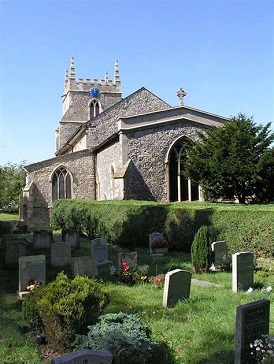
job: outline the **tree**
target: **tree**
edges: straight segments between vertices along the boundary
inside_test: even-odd
[[[3,166],[0,166],[0,208],[7,206],[13,202],[18,203],[19,197],[25,184],[25,172],[24,167],[26,162],[24,161],[18,164],[13,163],[9,163]]]
[[[208,227],[206,226],[201,226],[197,232],[196,233],[194,237],[193,243],[191,247],[191,255],[192,263],[194,267],[196,273],[202,272],[203,270],[207,272],[209,270],[210,264],[210,249],[209,234]]]
[[[185,174],[193,181],[200,184],[204,191],[208,200],[215,200],[220,198],[231,199],[237,198],[241,204],[252,201],[261,202],[269,202],[274,201],[274,151],[271,145],[274,139],[274,134],[270,130],[271,122],[264,126],[254,124],[252,117],[250,118],[240,113],[237,117],[233,117],[230,121],[226,122],[223,127],[213,127],[208,129],[206,133],[198,133],[200,140],[194,143],[193,148],[188,151],[184,166]]]

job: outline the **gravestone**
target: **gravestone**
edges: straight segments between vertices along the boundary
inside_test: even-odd
[[[226,241],[216,241],[218,242],[214,242],[211,244],[211,248],[213,253],[213,265],[215,268],[218,267],[225,265],[227,262],[227,248]]]
[[[40,281],[44,286],[46,275],[46,259],[45,255],[38,255],[34,256],[27,256],[19,258],[19,294],[22,299],[27,292],[28,294],[27,288],[30,280]]]
[[[154,233],[149,234],[149,245],[150,253],[153,253],[153,251],[151,247],[151,242],[155,239],[160,237],[161,238],[165,237],[163,235],[163,233],[156,232],[152,232]]]
[[[6,267],[18,265],[19,261],[19,257],[24,256],[26,256],[26,244],[25,244],[21,241],[10,241],[6,243],[5,265]]]
[[[52,231],[48,230],[34,230],[33,235],[33,244],[34,248],[41,249],[46,249],[50,248],[53,239],[53,235]]]
[[[74,248],[79,246],[79,235],[76,231],[72,230],[62,230],[62,241],[66,242],[70,244],[70,246]]]
[[[261,300],[239,306],[236,309],[236,326],[235,345],[234,364],[250,364],[257,363],[254,357],[251,356],[251,351],[250,344],[254,342],[254,340],[259,339],[265,334],[269,334],[269,326],[270,304],[270,300]]]
[[[113,355],[107,350],[100,350],[96,351],[96,350],[83,349],[64,355],[64,356],[52,359],[51,364],[110,364],[112,363]]]
[[[179,269],[175,269],[175,270],[168,272],[165,276],[164,292],[163,299],[163,307],[170,307],[174,306],[177,302],[181,300],[185,300],[189,299],[191,282],[191,273],[187,271]]]
[[[58,242],[51,245],[51,265],[54,267],[61,267],[70,264],[71,260],[71,246],[69,243],[63,242]]]
[[[77,275],[83,276],[94,277],[98,275],[98,271],[97,266],[95,259],[91,256],[84,256],[80,257],[77,257],[71,258],[71,262],[72,272],[74,277]]]
[[[240,252],[232,255],[232,288],[233,292],[237,292],[241,290],[247,290],[253,286],[254,278],[254,272],[253,253],[249,252]]]
[[[97,238],[91,241],[91,254],[94,258],[98,266],[99,265],[106,264],[111,262],[112,261],[108,260],[108,253],[107,240],[102,238]]]
[[[125,253],[121,252],[122,253],[118,253],[118,269],[121,269],[121,262],[124,261],[129,265],[130,269],[136,269],[137,265],[137,252],[129,252]]]

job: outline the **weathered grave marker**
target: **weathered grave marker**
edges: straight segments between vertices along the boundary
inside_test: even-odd
[[[71,246],[72,247],[78,247],[79,245],[79,235],[76,231],[72,230],[62,230],[62,241],[69,243]]]
[[[51,245],[51,265],[55,267],[61,267],[70,264],[71,260],[71,246],[69,243],[63,242],[58,242]]]
[[[240,252],[232,255],[232,288],[233,292],[237,292],[241,290],[247,290],[253,286],[254,280],[254,272],[253,253],[249,252]]]
[[[6,243],[5,265],[6,266],[13,266],[18,265],[19,261],[19,257],[24,256],[26,256],[26,244],[25,244],[21,241],[17,241],[10,241]]]
[[[98,275],[98,271],[97,266],[95,259],[91,256],[84,256],[80,257],[77,257],[71,258],[71,262],[72,272],[74,277],[77,275],[83,276],[94,277]]]
[[[108,260],[108,253],[107,240],[102,238],[96,238],[91,241],[91,254],[95,259],[98,265],[106,264],[111,262],[112,261]]]
[[[189,299],[191,282],[191,273],[187,271],[179,269],[175,269],[175,270],[168,272],[165,276],[164,292],[163,299],[163,307],[171,307],[175,305],[178,301],[183,300]]]
[[[46,249],[50,248],[53,239],[53,235],[52,231],[48,230],[34,230],[33,235],[33,242],[34,248],[42,249]]]
[[[234,364],[249,364],[258,363],[255,359],[251,354],[252,349],[249,345],[255,341],[253,340],[260,339],[263,334],[269,334],[269,324],[270,304],[270,300],[261,300],[239,306],[236,309],[236,324],[235,347]]]
[[[213,253],[213,261],[214,261],[213,265],[215,268],[218,267],[225,265],[227,262],[227,248],[226,241],[216,241],[218,242],[214,242],[211,244],[211,248]]]
[[[153,249],[151,247],[151,242],[157,238],[160,238],[158,237],[163,238],[163,236],[164,238],[163,233],[158,232],[154,232],[150,234],[149,235],[149,245],[150,253],[153,253]]]
[[[110,364],[112,363],[113,355],[107,350],[100,350],[96,351],[96,350],[83,349],[64,355],[64,356],[52,359],[51,364]]]
[[[44,286],[46,275],[46,259],[45,255],[37,255],[35,256],[27,256],[19,258],[19,294],[21,298],[28,293],[27,288],[31,280],[41,282]]]
[[[121,267],[121,262],[124,261],[129,265],[130,269],[136,269],[137,265],[137,252],[129,252],[125,253],[121,252],[122,253],[118,253],[118,269],[122,268]]]

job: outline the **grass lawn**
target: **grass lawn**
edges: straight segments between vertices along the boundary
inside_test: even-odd
[[[167,361],[164,357],[162,363],[190,364],[201,363],[220,364],[233,363],[235,327],[235,311],[237,306],[264,298],[270,299],[274,298],[274,293],[268,293],[261,289],[250,294],[242,293],[232,293],[232,278],[231,273],[216,273],[197,275],[193,274],[193,278],[217,283],[221,287],[204,287],[191,285],[190,300],[178,303],[174,308],[163,309],[162,304],[163,290],[154,288],[151,284],[145,284],[133,286],[115,285],[109,270],[109,265],[98,267],[100,278],[111,293],[111,302],[106,308],[104,313],[112,313],[120,311],[139,314],[143,322],[148,325],[151,330],[153,339],[158,342],[165,342],[170,350],[170,357]],[[4,253],[3,248],[0,253],[0,363],[7,363],[36,364],[50,362],[41,358],[38,347],[27,339],[26,326],[22,318],[21,309],[21,301],[17,300],[16,292],[18,285],[18,269],[4,269]],[[139,265],[148,264],[150,268],[149,274],[165,273],[171,268],[180,268],[192,271],[189,254],[171,252],[168,256],[156,257],[150,255],[148,249],[137,249]],[[274,267],[272,261],[261,261],[257,263],[265,267],[255,273],[255,281],[257,286],[268,286],[274,283]],[[31,251],[29,255],[34,254],[46,254],[47,264],[47,281],[53,280],[59,270],[50,268],[50,251]],[[83,239],[81,249],[73,249],[73,257],[90,254],[89,242]],[[121,250],[114,246],[109,246],[109,257],[116,265],[117,253]],[[274,333],[273,309],[271,305],[270,332]],[[71,274],[69,266],[64,271],[69,275]]]

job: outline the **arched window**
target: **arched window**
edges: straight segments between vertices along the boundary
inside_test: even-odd
[[[100,106],[98,100],[91,100],[89,107],[90,107],[90,119],[91,119],[97,116],[98,114],[99,116],[100,110]]]
[[[67,170],[63,167],[59,167],[54,173],[52,177],[52,202],[53,202],[58,199],[68,199],[72,198],[72,188],[71,177]]]
[[[168,163],[169,163],[169,198],[170,201],[192,201],[199,200],[199,186],[195,183],[185,177],[183,171],[183,161],[186,156],[187,149],[191,147],[192,142],[186,138],[182,138],[175,143],[171,149],[169,155]]]

